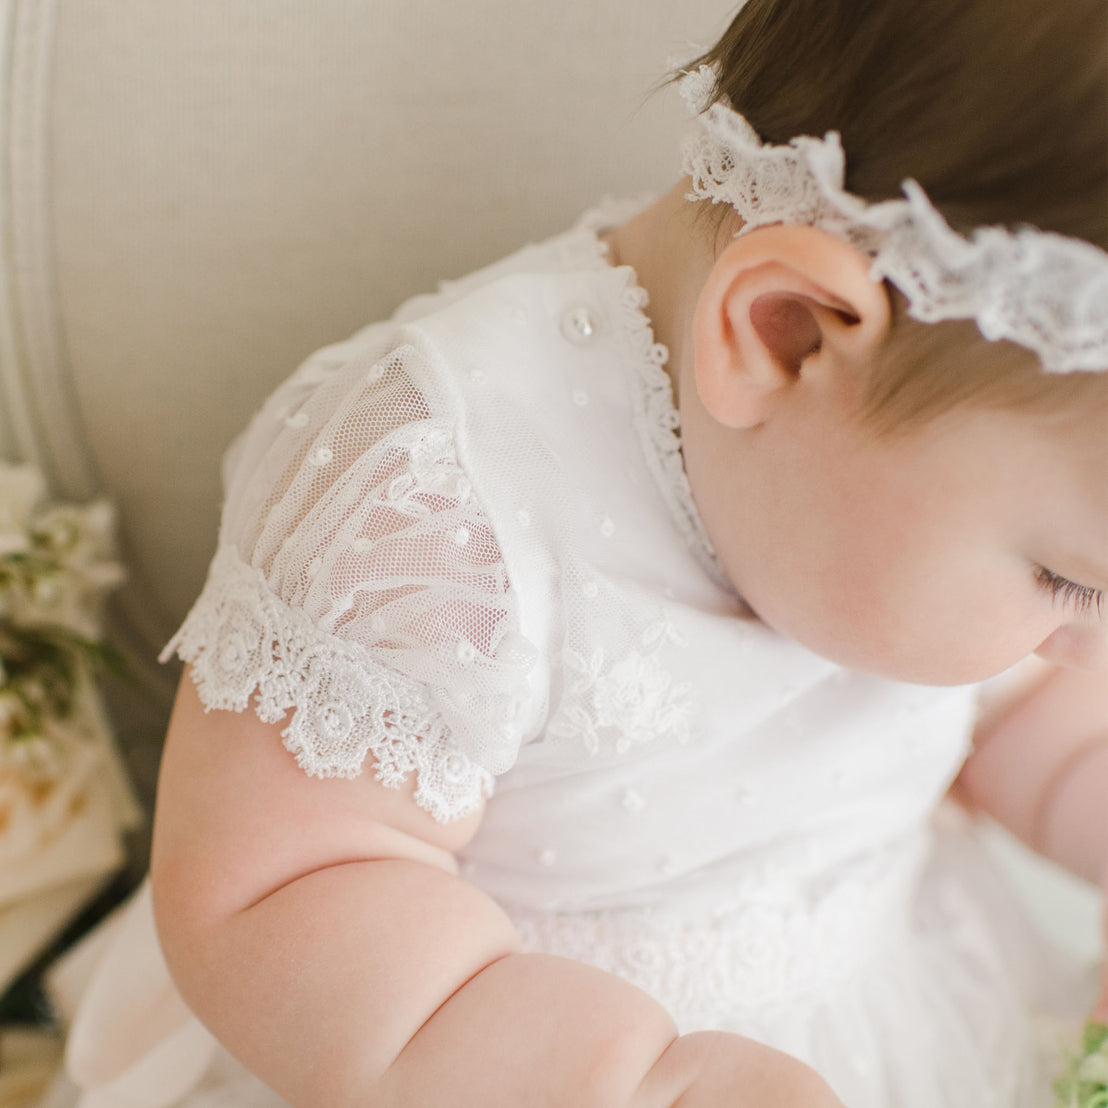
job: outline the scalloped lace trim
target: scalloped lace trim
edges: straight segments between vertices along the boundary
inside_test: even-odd
[[[699,516],[684,466],[680,433],[680,416],[674,405],[671,380],[663,368],[669,357],[665,345],[655,342],[651,325],[644,311],[649,295],[637,284],[633,268],[621,267],[626,282],[619,295],[625,318],[624,332],[631,347],[637,380],[635,423],[649,468],[683,538],[705,570],[723,587],[731,589]]]
[[[305,614],[285,604],[270,591],[261,572],[243,562],[235,548],[225,547],[216,554],[206,586],[183,625],[161,654],[163,662],[175,653],[192,666],[193,679],[205,708],[244,711],[253,697],[256,714],[262,722],[277,723],[293,712],[281,734],[286,748],[310,776],[351,778],[360,774],[367,754],[373,754],[377,781],[394,788],[416,773],[415,801],[441,823],[473,813],[493,791],[493,775],[478,766],[451,740],[449,728],[437,713],[427,707],[421,684],[383,667],[358,643],[341,640],[317,628]]]

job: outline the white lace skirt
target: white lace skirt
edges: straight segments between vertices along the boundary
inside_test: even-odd
[[[570,914],[512,912],[527,949],[577,958],[624,977],[654,995],[672,1012],[682,1031],[713,1028],[743,1033],[800,1057],[824,1074],[848,1108],[1041,1108],[1050,1102],[1050,1084],[1059,1064],[1058,1026],[1079,1020],[1092,1003],[1096,974],[1059,955],[1033,930],[977,841],[952,828],[941,831],[921,873],[888,886],[902,891],[898,901],[849,916],[843,896],[829,895],[827,911],[807,912],[805,925],[768,904],[696,919],[675,911],[616,911]],[[232,1060],[187,1012],[169,981],[156,941],[148,894],[142,891],[125,912],[93,972],[74,1023],[70,1046],[71,1077],[85,1082],[83,1093],[63,1078],[42,1108],[286,1108],[285,1102]]]
[[[655,996],[674,1016],[682,1033],[706,1028],[731,1031],[765,1042],[806,1061],[826,1078],[848,1108],[1041,1108],[1053,1102],[1051,1086],[1061,1066],[1063,1047],[1093,1003],[1096,986],[1094,967],[1065,956],[1036,931],[977,836],[957,817],[937,828],[917,866],[906,852],[901,872],[889,871],[883,887],[863,886],[853,879],[833,883],[817,905],[747,904],[713,918],[681,919],[681,912],[629,911],[572,915],[513,913],[526,948],[576,958],[621,976]]]

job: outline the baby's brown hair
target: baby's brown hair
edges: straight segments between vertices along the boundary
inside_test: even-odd
[[[951,226],[966,233],[981,225],[1030,225],[1108,247],[1108,3],[1101,0],[867,0],[748,0],[718,43],[693,65],[712,64],[719,76],[716,95],[744,115],[764,141],[781,145],[796,136],[840,132],[846,156],[846,189],[872,202],[901,196],[905,178],[917,179]],[[1034,355],[1005,343],[988,343],[971,323],[922,324],[909,318],[904,298],[893,290],[894,327],[870,378],[867,412],[878,425],[898,426],[972,398],[1003,403],[1045,402],[1103,386],[1106,375],[1081,373],[1049,378],[1039,373]]]

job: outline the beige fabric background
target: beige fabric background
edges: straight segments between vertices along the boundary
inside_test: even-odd
[[[674,96],[643,102],[669,55],[689,56],[688,34],[714,28],[725,6],[719,1],[582,0],[545,4],[503,0],[222,0],[63,0],[58,7],[51,94],[52,204],[57,294],[78,408],[99,477],[120,499],[134,558],[150,575],[149,591],[167,634],[197,590],[212,539],[215,457],[260,397],[311,349],[387,312],[402,298],[561,227],[606,190],[638,192],[676,179]]]

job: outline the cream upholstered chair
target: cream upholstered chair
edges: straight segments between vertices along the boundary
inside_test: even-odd
[[[115,722],[147,796],[177,672],[152,661],[199,590],[214,543],[220,500],[221,452],[261,400],[308,352],[390,312],[403,298],[562,228],[605,193],[633,196],[676,180],[681,112],[672,93],[649,97],[671,59],[686,59],[723,28],[734,0],[572,0],[541,4],[494,0],[8,0],[0,5],[5,42],[2,207],[6,247],[0,291],[0,458],[40,463],[59,495],[110,497],[118,507],[130,581],[115,602],[114,632],[136,655],[137,689],[116,694]]]
[[[225,446],[269,390],[309,351],[389,312],[403,298],[558,229],[606,192],[629,195],[665,187],[675,178],[682,113],[672,93],[649,96],[671,58],[687,59],[723,29],[735,0],[582,0],[536,3],[509,0],[0,0],[3,131],[0,135],[0,217],[4,221],[0,300],[0,458],[34,460],[48,473],[57,493],[79,498],[102,492],[117,503],[130,579],[115,605],[115,632],[137,657],[137,688],[117,698],[114,721],[147,796],[176,673],[152,662],[198,591],[214,542],[220,500],[219,461]],[[1077,929],[1087,935],[1087,903],[1076,896]]]

